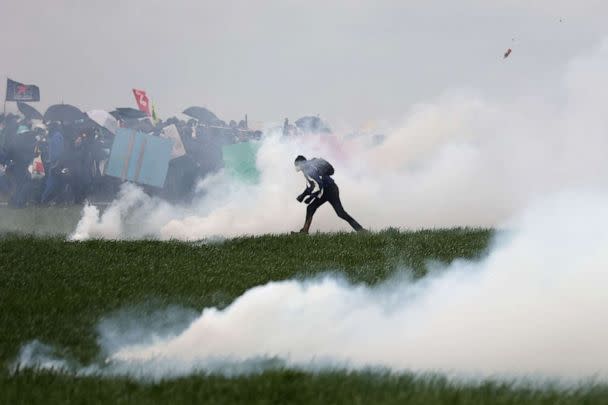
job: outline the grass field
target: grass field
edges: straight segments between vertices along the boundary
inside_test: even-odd
[[[273,280],[310,277],[330,271],[340,273],[352,281],[375,284],[383,281],[398,268],[409,267],[420,277],[424,276],[427,262],[436,261],[447,263],[457,258],[476,258],[483,254],[491,237],[491,231],[455,229],[439,231],[401,232],[390,230],[375,234],[358,235],[354,234],[275,236],[233,239],[222,243],[203,244],[145,241],[121,242],[93,241],[70,243],[58,238],[6,236],[0,240],[0,331],[0,403],[268,403],[409,403],[432,404],[454,403],[553,404],[608,403],[608,387],[591,386],[568,392],[548,388],[540,390],[511,386],[501,382],[488,382],[478,386],[453,386],[440,377],[430,378],[374,372],[329,372],[314,374],[290,370],[267,371],[262,374],[232,378],[198,375],[155,383],[143,383],[124,377],[79,377],[46,371],[23,370],[13,375],[7,370],[23,344],[34,339],[43,341],[86,363],[95,357],[98,351],[95,328],[100,319],[112,312],[129,308],[144,312],[175,305],[199,311],[208,306],[224,307],[249,288]]]

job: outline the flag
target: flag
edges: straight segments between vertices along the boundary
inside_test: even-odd
[[[136,89],[133,89],[134,96],[135,96],[138,107],[140,111],[144,112],[149,116],[151,115],[150,112],[149,100],[147,96],[145,91]]]
[[[155,125],[157,124],[159,120],[155,109],[155,106],[152,102],[152,113],[151,111],[153,121]]]
[[[17,82],[7,78],[6,95],[5,101],[28,101],[33,102],[40,101],[40,94],[39,87],[34,85],[28,85]]]

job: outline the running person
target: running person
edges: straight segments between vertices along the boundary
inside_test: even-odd
[[[303,156],[299,155],[294,161],[296,171],[301,171],[306,179],[307,183],[307,187],[302,194],[297,197],[298,201],[308,204],[304,227],[299,231],[302,233],[308,233],[310,228],[313,216],[317,209],[326,202],[330,203],[334,209],[338,217],[346,221],[357,231],[364,231],[363,227],[344,210],[340,200],[338,187],[330,176],[333,174],[333,168],[329,163],[322,159],[315,158],[308,160]]]

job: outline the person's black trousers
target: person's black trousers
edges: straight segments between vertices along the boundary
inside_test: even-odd
[[[318,208],[326,202],[330,203],[334,209],[338,217],[348,222],[354,230],[359,231],[364,230],[362,226],[344,210],[339,195],[339,187],[335,184],[326,186],[323,191],[323,195],[319,198],[314,199],[307,207],[306,218],[304,226],[301,231],[308,233],[311,225],[314,214]]]
[[[15,190],[9,201],[9,206],[17,208],[21,208],[25,207],[32,189],[31,178],[28,172],[27,164],[17,164],[13,169],[13,177],[15,184]]]

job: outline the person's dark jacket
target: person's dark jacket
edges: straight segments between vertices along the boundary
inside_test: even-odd
[[[5,150],[9,149],[16,135],[18,126],[16,119],[10,118],[12,119],[7,119],[4,125],[6,126],[2,129],[2,133],[0,135],[0,147],[4,147]]]
[[[29,165],[32,161],[34,157],[34,151],[36,142],[35,135],[34,131],[29,131],[16,135],[12,147],[10,151],[10,155],[15,164],[20,166],[25,165],[25,166]]]

